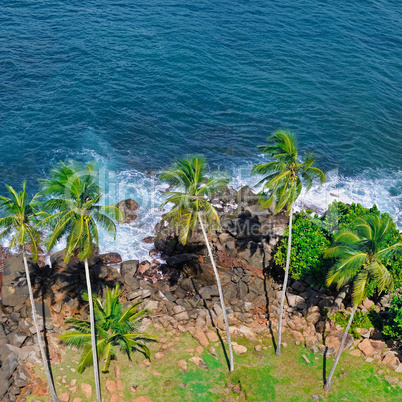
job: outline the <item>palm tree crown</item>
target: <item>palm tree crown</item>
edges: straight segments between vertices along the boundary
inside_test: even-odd
[[[26,244],[30,244],[32,249],[33,259],[36,262],[38,258],[38,245],[40,241],[40,236],[38,230],[30,223],[44,213],[39,211],[38,210],[38,204],[36,201],[38,194],[36,194],[30,201],[26,192],[26,184],[24,181],[22,190],[18,193],[10,186],[6,186],[11,195],[11,199],[0,195],[0,209],[5,213],[9,215],[0,219],[0,228],[4,229],[0,234],[0,238],[1,238],[15,232],[10,243],[10,248],[18,247],[22,248]]]
[[[216,280],[227,333],[230,361],[229,371],[234,371],[233,352],[231,338],[223,294],[219,276],[212,251],[209,243],[207,233],[204,227],[204,223],[208,224],[208,229],[211,230],[213,226],[219,226],[219,217],[217,212],[208,200],[214,193],[228,184],[229,178],[221,174],[210,175],[207,179],[206,174],[207,169],[205,160],[197,156],[181,160],[177,160],[171,168],[163,172],[160,178],[176,188],[176,192],[170,192],[166,193],[167,201],[160,206],[162,207],[169,202],[173,204],[171,211],[163,218],[179,230],[180,241],[183,245],[187,243],[198,222],[201,228],[207,248]]]
[[[78,257],[82,260],[90,257],[93,243],[98,244],[99,238],[97,224],[113,235],[116,236],[116,226],[111,216],[119,222],[123,220],[123,214],[117,207],[108,205],[98,205],[102,194],[100,189],[96,182],[93,166],[89,165],[82,167],[78,165],[63,163],[52,170],[52,177],[48,180],[43,180],[44,192],[47,196],[56,197],[44,202],[44,209],[54,213],[44,219],[40,225],[49,227],[53,230],[46,242],[47,249],[51,249],[62,237],[67,236],[66,261],[78,250]]]
[[[173,204],[172,209],[165,215],[164,220],[179,228],[180,242],[185,245],[196,227],[199,214],[202,213],[204,219],[209,229],[219,224],[219,217],[217,212],[214,207],[210,204],[209,199],[218,191],[229,183],[229,178],[222,173],[215,173],[206,178],[207,170],[207,166],[205,161],[202,157],[196,156],[182,160],[176,160],[172,167],[162,172],[160,179],[175,187],[176,191],[168,192],[164,195],[168,198],[161,206],[162,207],[169,203]]]
[[[52,377],[44,348],[37,318],[35,303],[31,282],[29,269],[25,249],[26,244],[30,244],[34,263],[38,258],[38,245],[40,242],[40,235],[36,228],[30,223],[36,220],[39,216],[48,215],[42,211],[38,211],[38,205],[35,200],[38,194],[29,201],[26,191],[26,184],[24,181],[22,190],[18,193],[10,186],[6,186],[12,198],[0,196],[0,207],[4,213],[11,214],[0,219],[0,227],[5,228],[0,234],[0,238],[8,234],[15,232],[10,244],[11,248],[19,246],[23,261],[32,313],[32,316],[36,330],[39,347],[47,378],[52,401],[56,402],[58,400],[54,386]]]
[[[108,372],[111,359],[116,356],[116,347],[126,354],[131,361],[132,350],[138,350],[144,353],[147,358],[150,358],[150,352],[144,341],[157,341],[156,336],[136,332],[142,318],[150,312],[146,309],[138,311],[139,302],[123,310],[122,305],[119,299],[121,293],[118,283],[113,290],[107,288],[104,302],[102,303],[101,299],[93,297],[96,326],[97,349],[98,355],[103,357],[105,362],[102,372]],[[89,322],[72,317],[67,319],[66,323],[72,324],[69,331],[59,337],[67,344],[83,348],[83,352],[77,368],[78,372],[82,373],[86,366],[93,364],[93,357],[91,339],[91,331]],[[88,299],[88,295],[84,295],[84,299]]]
[[[327,281],[328,285],[335,283],[339,288],[349,283],[353,282],[353,304],[358,305],[363,301],[366,296],[366,288],[370,280],[374,280],[379,291],[388,290],[393,289],[393,280],[392,276],[384,264],[384,261],[391,258],[402,250],[402,242],[398,242],[392,245],[388,246],[383,241],[389,234],[392,229],[391,220],[388,215],[378,216],[373,214],[357,220],[354,229],[346,229],[335,235],[335,242],[340,243],[326,251],[326,256],[338,258],[337,262],[329,272]]]
[[[292,133],[283,131],[276,131],[267,139],[271,144],[256,147],[262,152],[274,160],[268,163],[261,163],[254,166],[252,172],[264,176],[258,184],[263,184],[263,188],[259,195],[262,208],[267,208],[275,201],[275,206],[274,213],[276,214],[286,206],[288,215],[293,204],[300,194],[302,189],[302,180],[306,183],[307,192],[311,187],[315,178],[318,178],[322,184],[326,178],[325,174],[319,169],[313,166],[314,158],[309,154],[304,162],[298,162],[298,156],[296,140]]]

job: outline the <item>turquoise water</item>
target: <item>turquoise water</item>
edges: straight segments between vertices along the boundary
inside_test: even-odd
[[[322,208],[335,197],[370,204],[375,202],[402,224],[402,166],[401,161],[402,117],[402,69],[401,65],[402,33],[402,4],[396,0],[365,0],[328,2],[307,0],[247,1],[121,1],[49,1],[35,2],[22,0],[17,2],[5,1],[0,4],[0,101],[1,170],[0,187],[5,183],[16,185],[26,178],[34,192],[38,188],[36,178],[45,176],[51,165],[70,157],[83,161],[98,160],[105,173],[106,189],[112,200],[126,195],[138,198],[142,205],[140,222],[120,230],[117,246],[105,240],[105,248],[117,248],[126,256],[145,256],[148,250],[139,240],[149,234],[158,216],[155,208],[160,200],[158,189],[147,171],[159,169],[178,157],[191,153],[203,153],[213,166],[231,170],[236,185],[256,182],[247,178],[251,164],[261,160],[255,149],[277,127],[288,127],[297,134],[302,151],[314,151],[320,167],[329,173],[329,180],[321,190],[315,190],[302,199],[305,205],[314,204]]]

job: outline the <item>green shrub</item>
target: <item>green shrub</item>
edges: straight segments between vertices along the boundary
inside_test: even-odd
[[[393,339],[399,340],[402,339],[402,298],[395,296],[392,301],[390,307],[388,311],[388,318],[385,323],[383,327],[383,334]]]
[[[302,212],[294,216],[292,231],[292,244],[290,262],[290,270],[292,278],[297,280],[309,276],[315,284],[321,284],[325,283],[325,277],[332,262],[324,259],[323,253],[330,244],[330,242],[322,228],[313,220],[309,219],[305,213]],[[288,241],[288,229],[286,229],[284,236],[274,257],[274,260],[277,265],[285,266]]]
[[[364,312],[356,311],[351,327],[350,332],[355,339],[360,339],[361,335],[355,329],[360,328],[368,329],[377,327],[377,314],[373,310],[365,314]],[[331,317],[337,325],[341,325],[345,330],[350,317],[344,310],[335,314]]]
[[[352,228],[357,218],[365,216],[369,214],[382,215],[375,204],[372,208],[365,208],[360,203],[350,205],[334,201],[328,208],[327,212],[320,218],[317,214],[313,217],[309,215],[313,211],[309,210],[294,215],[292,234],[292,247],[290,263],[290,273],[293,279],[301,279],[307,277],[311,279],[314,285],[318,285],[325,286],[325,282],[328,271],[333,264],[333,260],[327,260],[323,258],[323,253],[327,247],[333,245],[333,235],[336,231],[347,228]],[[394,283],[396,288],[402,287],[402,254],[390,260],[385,261],[385,265],[392,275],[394,279]],[[285,267],[288,241],[288,231],[286,230],[284,236],[279,244],[277,252],[274,257],[274,262],[279,266]],[[402,237],[394,222],[391,220],[393,228],[388,238],[384,238],[382,246],[390,245],[402,240]],[[375,293],[375,282],[369,284],[367,289],[369,297]]]
[[[375,204],[372,208],[364,208],[360,203],[345,204],[341,202],[334,201],[334,202],[330,204],[327,211],[322,218],[320,218],[322,226],[326,233],[331,234],[337,231],[345,228],[352,227],[357,218],[365,216],[369,214],[375,214],[380,215],[380,212]]]

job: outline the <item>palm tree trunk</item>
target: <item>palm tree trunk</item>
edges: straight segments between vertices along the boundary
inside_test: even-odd
[[[348,334],[352,323],[357,306],[354,306],[351,314],[346,328],[336,357],[327,380],[324,385],[324,389],[327,391],[331,391],[331,386],[332,378],[344,347],[346,340]]]
[[[29,270],[24,247],[22,251],[23,257],[23,261],[27,280],[29,295],[31,306],[33,319],[37,335],[39,347],[45,370],[52,399],[53,402],[59,402],[59,399],[57,397],[53,382],[48,363],[45,351],[43,346],[42,339],[38,324],[35,304],[33,294],[30,278]]]
[[[100,382],[98,361],[97,354],[97,345],[95,327],[95,320],[93,306],[93,302],[91,285],[89,272],[88,259],[85,259],[84,263],[85,265],[85,272],[87,285],[89,305],[90,313],[91,335],[93,358],[94,373],[97,402],[101,402],[101,395]]]
[[[221,305],[223,312],[227,335],[230,360],[230,372],[234,371],[233,351],[232,348],[231,338],[226,311],[221,284],[218,272],[215,263],[210,245],[208,239],[200,214],[198,217],[200,224],[205,240],[209,255],[213,268],[218,288]]]
[[[283,283],[281,299],[279,316],[278,329],[278,337],[276,353],[277,357],[281,355],[281,348],[282,326],[282,322],[284,306],[286,291],[288,280],[290,260],[291,251],[292,231],[293,206],[293,205],[292,205],[290,210],[289,223],[289,233],[288,244],[286,264],[285,275]]]

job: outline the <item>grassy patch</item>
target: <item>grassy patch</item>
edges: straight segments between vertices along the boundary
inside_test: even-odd
[[[401,390],[398,384],[392,386],[384,379],[384,375],[396,377],[402,382],[402,375],[374,363],[366,363],[362,358],[351,356],[347,352],[343,354],[334,377],[332,391],[328,396],[323,390],[323,357],[312,353],[308,350],[297,346],[289,338],[289,345],[282,349],[282,357],[276,358],[270,338],[261,338],[263,350],[257,353],[252,343],[245,339],[239,339],[235,341],[247,347],[249,352],[244,356],[235,356],[235,373],[229,373],[227,363],[220,344],[210,345],[215,347],[217,356],[213,356],[205,349],[201,356],[208,366],[208,370],[201,369],[188,360],[197,354],[195,350],[197,343],[189,334],[183,334],[177,339],[167,333],[158,335],[168,339],[165,345],[169,345],[166,350],[161,350],[162,344],[151,344],[152,357],[160,350],[164,356],[158,360],[154,358],[149,366],[145,365],[143,355],[137,354],[131,362],[123,355],[118,355],[118,361],[112,362],[110,372],[101,374],[102,395],[108,402],[111,395],[105,390],[106,378],[114,379],[114,365],[119,364],[123,389],[120,397],[122,401],[132,401],[135,396],[147,395],[153,402],[166,401],[218,401],[222,398],[232,401],[245,400],[227,388],[226,383],[239,384],[248,401],[252,402],[273,401],[310,401],[312,395],[321,394],[325,401],[339,401],[345,398],[349,401],[391,401],[400,401]],[[92,367],[88,367],[82,375],[72,372],[80,355],[72,349],[66,349],[63,364],[52,368],[58,393],[69,392],[72,397],[81,397],[86,402],[80,388],[80,383],[85,382],[93,386],[92,401],[95,395]],[[187,360],[188,371],[183,373],[176,363],[181,359]],[[73,379],[77,379],[78,391],[73,395],[69,390]],[[328,374],[333,362],[331,357],[326,364],[326,373]],[[31,395],[28,400],[35,399],[45,401],[49,399]],[[135,393],[130,391],[131,386],[138,387]],[[379,369],[385,370],[383,375],[376,374]],[[43,372],[37,368],[37,372],[44,376]],[[311,362],[306,362],[303,355]]]

